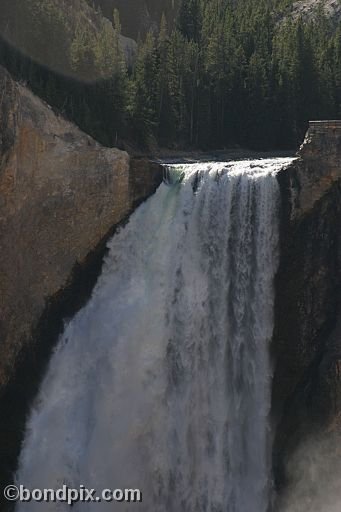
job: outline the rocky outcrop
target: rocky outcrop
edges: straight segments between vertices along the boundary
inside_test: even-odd
[[[8,381],[16,357],[24,340],[28,338],[32,327],[42,313],[46,299],[65,285],[75,263],[84,259],[86,255],[107,232],[112,225],[118,222],[129,210],[129,159],[126,153],[100,147],[97,143],[57,116],[50,109],[23,87],[14,83],[3,69],[1,75],[1,90],[3,94],[1,113],[2,131],[2,160],[0,178],[0,192],[1,196],[0,213],[1,251],[0,257],[1,329],[0,388]]]
[[[106,241],[115,226],[125,219],[135,206],[153,192],[163,178],[160,168],[141,159],[136,166],[125,152],[103,147],[70,123],[59,117],[45,104],[24,87],[14,82],[4,69],[0,69],[0,328],[0,404],[1,408],[0,435],[1,472],[8,458],[12,457],[12,442],[18,450],[18,443],[11,437],[15,430],[20,430],[20,421],[16,415],[17,409],[21,407],[22,420],[25,413],[22,398],[36,377],[40,346],[47,358],[51,348],[43,345],[42,334],[49,337],[60,328],[62,314],[70,315],[72,311],[71,303],[76,307],[80,306],[85,292],[80,275],[86,276],[87,265],[94,272],[85,289],[89,294],[98,272]],[[75,280],[78,286],[72,288]],[[143,175],[143,187],[140,182]]]
[[[273,345],[275,368],[273,387],[273,415],[276,426],[276,435],[274,447],[274,461],[275,475],[278,487],[286,484],[285,466],[290,455],[299,442],[313,432],[341,432],[341,308],[341,122],[311,122],[306,138],[294,163],[278,175],[282,198],[281,239],[281,259],[276,285],[275,327]]]
[[[314,18],[319,11],[320,10],[326,17],[331,19],[337,24],[341,18],[341,3],[337,0],[298,0],[293,3],[292,13],[295,18],[301,18],[304,20]]]

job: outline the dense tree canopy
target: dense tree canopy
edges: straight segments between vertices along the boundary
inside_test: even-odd
[[[336,31],[332,21],[327,19],[321,9],[307,22],[289,15],[292,2],[288,0],[183,0],[179,12],[176,28],[166,37],[162,33],[162,58],[160,54],[160,45],[154,45],[155,61],[159,61],[159,94],[162,89],[162,102],[154,101],[157,123],[145,125],[143,133],[149,132],[162,144],[179,144],[203,147],[238,145],[260,148],[295,147],[302,138],[309,119],[338,117],[341,113],[340,96],[340,26]],[[143,52],[145,43],[140,43],[139,52]],[[157,113],[157,105],[161,105],[161,112]]]
[[[341,30],[320,9],[307,21],[290,15],[292,0],[181,0],[176,18],[171,26],[164,14],[158,26],[152,25],[144,37],[140,36],[134,68],[127,70],[120,44],[120,24],[118,11],[112,12],[113,28],[99,16],[99,22],[86,24],[81,15],[73,24],[58,6],[63,0],[26,0],[26,18],[31,34],[27,44],[32,46],[32,54],[45,38],[53,39],[56,50],[51,59],[64,59],[63,65],[77,74],[78,81],[67,79],[37,64],[34,58],[24,58],[3,42],[0,51],[1,60],[18,76],[27,80],[32,88],[89,132],[111,145],[120,140],[134,140],[144,147],[159,145],[171,147],[198,147],[203,148],[241,146],[263,149],[295,147],[303,137],[309,119],[335,118],[341,116]],[[90,71],[98,79],[93,83],[85,83]],[[10,11],[18,0],[4,0]],[[170,8],[176,5],[170,0]]]

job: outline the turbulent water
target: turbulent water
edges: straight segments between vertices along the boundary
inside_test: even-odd
[[[143,503],[75,504],[72,510],[109,510],[153,512],[267,512],[271,491],[268,423],[271,375],[268,350],[273,328],[273,279],[277,263],[278,229],[278,187],[275,173],[289,160],[275,159],[222,163],[203,163],[172,167],[168,182],[161,185],[154,196],[137,209],[126,226],[111,240],[103,271],[89,302],[66,327],[51,361],[29,419],[17,477],[17,482],[31,488],[58,488],[64,484],[77,488],[81,484],[95,489],[140,488],[143,494]],[[25,503],[16,510],[70,510],[66,504]]]

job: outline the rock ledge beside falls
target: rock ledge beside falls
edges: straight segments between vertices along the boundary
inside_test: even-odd
[[[273,418],[277,426],[274,447],[274,460],[275,474],[278,486],[286,484],[285,466],[290,455],[303,440],[311,435],[339,435],[341,440],[341,229],[341,121],[312,121],[304,142],[298,153],[298,158],[288,167],[278,174],[282,206],[280,232],[280,264],[276,282],[275,320],[273,346],[275,368],[273,386]]]
[[[110,230],[130,213],[135,205],[153,192],[162,179],[161,171],[145,162],[135,164],[125,152],[102,146],[71,123],[56,115],[51,108],[23,86],[15,82],[5,70],[0,67],[0,315],[0,391],[12,377],[18,356],[26,343],[32,343],[31,334],[43,312],[48,300],[67,285],[75,265],[82,264],[88,255],[107,235]]]

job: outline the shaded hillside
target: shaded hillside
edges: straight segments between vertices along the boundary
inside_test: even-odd
[[[85,81],[92,81],[111,76],[114,71],[115,63],[120,56],[119,37],[111,23],[84,0],[24,0],[3,0],[0,9],[0,34],[13,47],[32,60],[53,71]]]
[[[123,34],[138,40],[139,35],[144,36],[149,29],[158,27],[163,13],[165,14],[169,26],[173,25],[180,2],[180,0],[88,0],[90,4],[101,8],[104,15],[110,19],[112,19],[114,8],[118,9],[119,11],[122,24]]]
[[[25,82],[33,91],[60,112],[74,121],[85,131],[107,145],[117,144],[119,128],[123,132],[123,117],[126,89],[124,81],[127,73],[122,45],[119,22],[115,28],[112,23],[87,4],[86,0],[24,0],[3,0],[0,5],[0,63],[8,69],[14,77]]]
[[[186,0],[145,0],[87,0],[90,6],[99,7],[106,18],[112,19],[114,9],[118,9],[120,14],[122,24],[123,34],[128,36],[137,40],[139,36],[144,36],[149,29],[158,29],[162,15],[165,14],[167,21],[169,27],[173,27],[181,4],[186,4]],[[313,18],[316,14],[316,10],[320,8],[325,15],[336,23],[341,19],[341,0],[270,0],[267,3],[274,12],[280,11],[286,16],[291,13],[296,19],[301,16],[306,20]],[[244,0],[231,0],[230,4],[232,8],[238,8],[239,5],[245,3]]]

